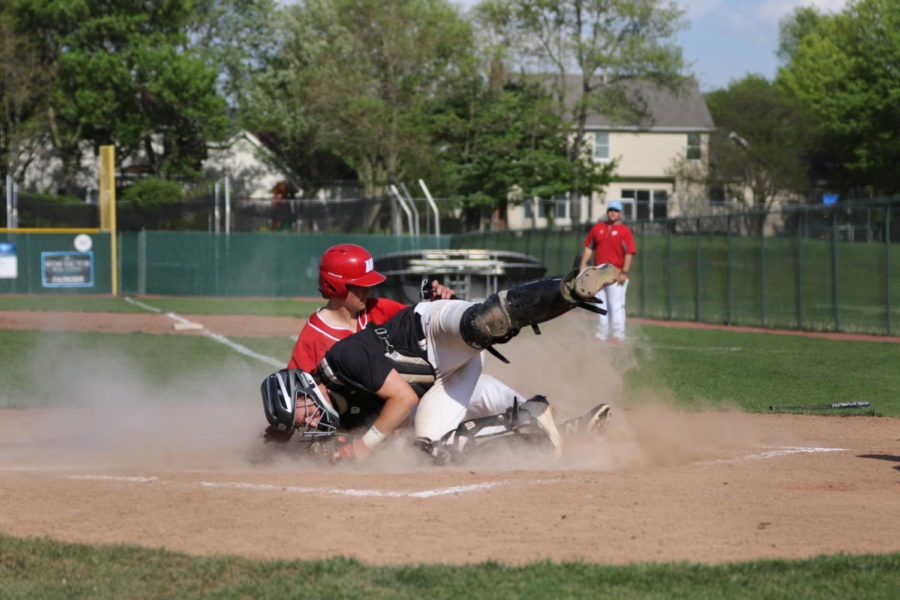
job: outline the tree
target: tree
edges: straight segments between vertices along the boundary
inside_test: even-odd
[[[15,0],[14,7],[25,31],[36,39],[41,48],[43,65],[55,66],[53,93],[48,112],[54,147],[65,167],[68,188],[73,187],[74,175],[80,165],[81,141],[116,145],[119,161],[141,158],[155,175],[195,174],[206,155],[206,140],[223,136],[227,125],[224,100],[216,94],[216,73],[190,50],[186,29],[195,17],[196,4],[191,0],[175,0],[138,4],[125,0],[110,0],[101,3],[84,0],[47,0],[43,2]]]
[[[796,13],[782,25],[782,50],[788,63],[779,70],[778,83],[791,93],[818,119],[821,142],[833,159],[829,178],[845,190],[864,189],[872,193],[897,193],[900,189],[900,178],[896,166],[900,161],[900,79],[896,76],[900,65],[900,4],[893,0],[858,0],[852,2],[839,14],[817,16],[809,11]]]
[[[588,159],[580,163],[572,163],[567,156],[568,132],[565,125],[554,112],[551,98],[545,89],[535,82],[507,80],[500,76],[489,86],[477,78],[435,112],[435,136],[444,143],[444,150],[438,154],[440,161],[437,189],[448,197],[462,201],[464,218],[470,228],[479,226],[482,209],[496,209],[501,222],[506,222],[508,203],[519,204],[534,197],[553,198],[570,190],[575,168],[585,169],[582,176],[603,179],[595,185],[606,185],[610,179],[611,163],[601,170],[595,170]]]
[[[276,0],[195,0],[194,17],[187,27],[191,47],[218,75],[217,81],[220,94],[228,101],[230,106],[240,111],[247,110],[250,102],[249,91],[251,78],[262,69],[276,50]]]
[[[41,64],[39,54],[27,36],[17,33],[12,15],[0,12],[0,103],[2,110],[0,117],[0,181],[8,175],[19,181],[29,164],[38,153],[45,134],[45,111],[51,88],[52,70]]]
[[[683,26],[682,11],[674,3],[661,0],[486,0],[477,7],[481,18],[503,42],[512,48],[513,58],[523,69],[535,73],[548,71],[551,75],[551,88],[556,100],[558,114],[572,126],[572,138],[568,151],[569,160],[574,163],[581,161],[585,153],[586,124],[589,111],[599,111],[618,122],[639,124],[647,122],[642,98],[629,96],[619,84],[631,80],[647,80],[674,90],[682,85],[684,64],[680,49],[671,40]],[[586,181],[575,179],[572,188],[575,193],[589,193],[595,190]],[[577,89],[568,89],[567,74],[575,72],[580,80]]]
[[[710,155],[707,185],[723,190],[727,198],[736,199],[756,210],[768,210],[777,197],[787,194],[805,192],[809,187],[807,158],[812,134],[812,123],[797,102],[775,85],[759,75],[749,75],[742,79],[731,83],[728,88],[706,94],[706,101],[717,128],[710,140]]]
[[[262,106],[269,114],[257,113],[257,122],[283,134],[288,144],[301,145],[333,154],[356,171],[366,197],[380,197],[383,186],[416,174],[420,159],[431,151],[425,108],[431,98],[443,94],[466,65],[471,44],[471,29],[449,2],[444,0],[312,0],[285,8],[282,49],[259,82],[255,98],[268,97]],[[368,221],[371,225],[379,207],[376,203]]]

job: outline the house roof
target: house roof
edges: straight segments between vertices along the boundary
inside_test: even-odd
[[[640,124],[618,122],[597,111],[589,111],[586,125],[590,129],[648,130],[653,131],[712,131],[715,126],[697,82],[691,79],[677,92],[659,87],[655,83],[644,80],[631,80],[615,84],[623,89],[629,98],[641,97],[645,103],[649,118]],[[565,76],[565,96],[567,105],[572,106],[581,93],[581,75],[571,74]],[[545,82],[551,83],[550,76],[546,76]]]

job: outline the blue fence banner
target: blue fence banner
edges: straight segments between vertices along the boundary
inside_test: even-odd
[[[41,252],[42,287],[94,287],[94,259],[93,252]]]

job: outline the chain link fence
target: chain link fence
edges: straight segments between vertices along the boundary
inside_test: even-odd
[[[747,212],[630,223],[638,247],[627,302],[629,314],[649,318],[815,331],[897,335],[900,325],[900,197],[828,206],[804,206],[769,212]],[[537,230],[460,235],[451,238],[452,248],[474,247],[523,252],[543,261],[549,274],[571,270],[583,250],[582,242],[591,224],[563,230]]]

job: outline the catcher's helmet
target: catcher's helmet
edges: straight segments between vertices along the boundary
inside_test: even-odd
[[[363,248],[354,244],[345,243],[336,245],[325,251],[320,260],[319,277],[319,286],[321,294],[326,298],[336,297],[341,298],[346,297],[348,284],[364,287],[370,287],[383,282],[387,277],[374,270],[374,260],[371,254]]]
[[[279,431],[290,431],[293,427],[301,434],[301,440],[309,440],[334,434],[339,424],[339,415],[324,397],[310,374],[298,369],[283,369],[270,375],[262,382],[261,393],[266,417],[271,426]]]

